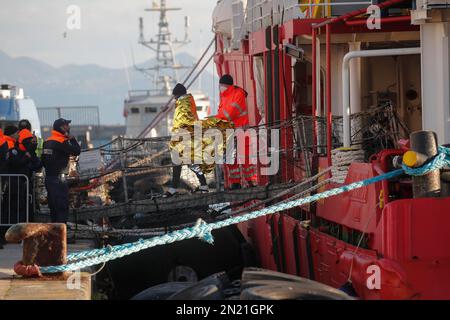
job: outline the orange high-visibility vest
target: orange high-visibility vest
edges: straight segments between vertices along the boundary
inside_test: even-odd
[[[5,134],[4,138],[6,141],[8,145],[8,149],[10,150],[14,148],[16,143],[16,140],[9,136],[6,136]]]
[[[24,129],[19,132],[19,137],[17,143],[18,141],[19,146],[19,150],[22,151],[26,151],[26,149],[24,145],[23,146],[23,141],[27,139],[32,138],[34,137],[32,133],[27,129]]]
[[[220,95],[221,99],[218,112],[217,118],[233,122],[236,128],[244,127],[249,125],[248,111],[247,107],[246,98],[247,94],[242,88],[235,86],[231,86]]]
[[[63,143],[68,140],[68,137],[61,133],[55,130],[52,130],[51,135],[46,141],[55,141],[61,143]]]

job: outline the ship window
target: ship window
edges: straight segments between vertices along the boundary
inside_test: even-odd
[[[139,108],[131,108],[131,113],[134,114],[139,114],[140,113]]]
[[[197,111],[203,111],[203,106],[197,106]]]
[[[146,113],[155,113],[157,112],[157,108],[155,107],[146,107],[145,110]]]

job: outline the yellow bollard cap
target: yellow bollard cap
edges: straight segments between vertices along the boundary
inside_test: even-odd
[[[403,158],[403,163],[409,167],[414,167],[417,165],[418,161],[418,155],[417,153],[412,151],[407,151],[409,152],[406,152]]]

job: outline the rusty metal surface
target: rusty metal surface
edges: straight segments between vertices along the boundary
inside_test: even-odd
[[[32,265],[42,266],[61,265],[67,263],[67,228],[65,224],[18,224],[10,228],[5,235],[6,240],[11,243],[17,243],[23,241],[23,249],[22,264],[25,266],[34,266]],[[60,274],[59,273],[58,277],[65,276]]]
[[[414,198],[440,197],[441,191],[440,171],[437,170],[424,176],[413,177],[413,188]],[[432,132],[421,131],[412,133],[410,138],[411,142],[411,150],[422,154],[430,159],[434,157],[438,154],[438,143],[436,134]]]

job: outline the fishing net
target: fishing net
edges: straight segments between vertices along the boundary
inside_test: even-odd
[[[375,154],[384,149],[394,148],[398,147],[398,141],[409,137],[409,131],[398,116],[390,102],[385,104],[351,115],[351,144],[352,148],[365,150],[365,160],[369,159],[371,155]],[[293,123],[296,148],[297,150],[311,152],[316,149],[319,154],[326,155],[327,137],[327,121],[325,117],[298,116]],[[343,116],[334,116],[332,123],[332,150],[343,147]],[[315,138],[314,132],[317,133]]]

